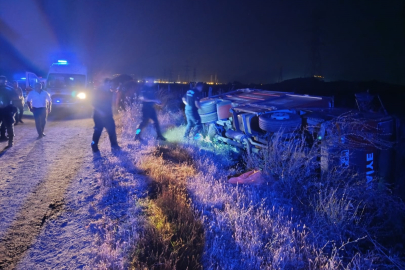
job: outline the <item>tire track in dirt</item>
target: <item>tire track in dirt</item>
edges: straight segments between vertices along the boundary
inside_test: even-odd
[[[13,194],[8,194],[5,198],[15,202],[11,206],[20,208],[0,240],[0,269],[13,269],[20,259],[24,256],[25,252],[31,245],[41,231],[45,223],[50,219],[58,215],[64,208],[64,199],[65,193],[70,183],[76,175],[81,167],[84,156],[89,153],[88,148],[88,141],[89,129],[92,125],[90,119],[86,120],[77,120],[60,122],[54,126],[47,137],[49,140],[38,141],[24,159],[24,164],[28,164],[15,171],[7,176],[9,188],[23,191],[19,197],[16,193],[14,198],[10,198]],[[37,176],[36,179],[31,179],[32,176]],[[12,181],[19,181],[13,185]],[[26,185],[26,189],[20,189]],[[22,207],[17,207],[19,203]],[[25,199],[23,195],[27,195]],[[15,179],[18,177],[22,179]]]
[[[36,140],[35,133],[36,135],[34,121],[26,121],[24,125],[16,127],[17,134],[14,147],[7,151],[7,155],[1,158],[0,169],[0,215],[2,219],[0,223],[0,239],[12,221],[15,215],[23,204],[28,193],[32,191],[43,179],[48,169],[49,164],[54,160],[59,150],[66,144],[56,144],[52,143],[53,138],[45,138],[41,140]],[[59,129],[60,122],[51,122],[48,128],[52,129]],[[57,137],[61,140],[67,140],[66,135]],[[68,129],[71,129],[70,125],[66,125]]]

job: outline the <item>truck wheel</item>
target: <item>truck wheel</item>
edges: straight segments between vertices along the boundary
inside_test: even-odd
[[[302,122],[301,116],[294,114],[282,112],[278,112],[280,113],[269,113],[259,116],[259,127],[263,130],[269,132],[277,132],[281,130],[279,129],[283,129],[287,132],[291,132],[299,128]]]
[[[213,113],[204,114],[200,115],[201,119],[201,123],[207,123],[214,122],[218,120],[217,112],[211,112]]]
[[[216,113],[217,111],[216,100],[209,99],[211,100],[204,100],[200,101],[201,109],[198,110],[198,113],[201,115],[209,114],[214,112]]]

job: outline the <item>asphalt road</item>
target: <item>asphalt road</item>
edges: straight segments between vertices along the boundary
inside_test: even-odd
[[[41,233],[44,233],[47,223],[64,210],[66,204],[68,191],[78,181],[79,175],[84,170],[91,170],[92,154],[90,148],[91,137],[93,129],[93,122],[91,118],[75,119],[67,119],[63,116],[54,116],[49,119],[45,129],[46,137],[38,140],[33,117],[27,115],[23,123],[15,127],[15,144],[11,149],[3,150],[7,143],[0,143],[0,269],[14,269],[23,259],[29,264],[25,258]]]

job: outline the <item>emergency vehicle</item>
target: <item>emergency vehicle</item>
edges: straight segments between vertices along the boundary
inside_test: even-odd
[[[63,107],[68,108],[86,107],[89,99],[89,92],[87,88],[88,84],[88,79],[87,68],[82,65],[70,63],[66,60],[58,60],[57,63],[53,63],[50,68],[47,76],[45,89],[48,91],[51,97],[54,108],[59,108]]]

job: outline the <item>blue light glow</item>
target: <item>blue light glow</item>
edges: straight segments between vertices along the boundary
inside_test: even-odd
[[[58,60],[58,63],[61,64],[67,64],[67,61],[65,60]]]
[[[26,80],[26,78],[24,77],[22,77],[21,80]]]
[[[140,135],[141,129],[137,129],[136,132],[137,136],[139,133]]]
[[[60,100],[58,99],[57,98],[56,103],[60,103]]]

